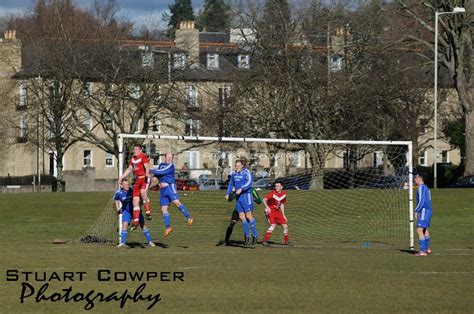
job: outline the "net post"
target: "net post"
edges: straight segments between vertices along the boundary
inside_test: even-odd
[[[118,146],[119,150],[118,163],[118,175],[119,179],[122,176],[123,172],[123,164],[124,160],[123,151],[123,146],[124,142],[122,134],[118,134]],[[119,244],[121,243],[121,239],[122,219],[122,212],[120,209],[120,212],[118,216],[118,238]]]
[[[408,177],[409,199],[409,240],[410,241],[409,245],[409,249],[412,250],[414,249],[414,215],[413,192],[413,146],[412,142],[408,142],[408,155],[407,159],[408,165],[408,172],[409,170]]]

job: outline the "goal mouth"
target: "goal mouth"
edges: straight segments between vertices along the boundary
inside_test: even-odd
[[[181,202],[185,204],[196,221],[192,228],[188,228],[180,212],[170,205],[171,220],[176,231],[165,241],[180,246],[203,245],[207,243],[211,247],[223,240],[233,218],[232,241],[243,241],[243,231],[238,218],[233,219],[236,200],[225,201],[230,175],[235,169],[235,160],[242,160],[253,177],[253,187],[262,199],[274,188],[275,182],[280,182],[287,193],[285,211],[288,221],[290,240],[294,247],[310,247],[333,243],[338,246],[406,248],[414,246],[413,211],[413,175],[411,142],[319,140],[213,137],[119,134],[119,176],[128,167],[133,144],[141,143],[143,151],[148,155],[152,169],[165,160],[165,154],[169,152],[174,154],[176,188]],[[117,217],[111,197],[100,216],[89,230],[80,238],[79,243],[91,243],[108,244],[117,243],[120,238]],[[164,230],[160,209],[160,190],[154,177],[153,189],[148,191],[154,218],[146,223],[156,239]],[[260,242],[263,238],[270,224],[264,212],[264,205],[254,205],[253,215],[256,219]],[[277,226],[271,237],[275,243],[283,242],[282,228]],[[143,241],[141,232],[128,232],[133,241]]]

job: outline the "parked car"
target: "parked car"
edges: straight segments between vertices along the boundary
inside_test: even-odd
[[[474,188],[474,176],[467,176],[460,179],[455,183],[449,186],[451,188]]]
[[[176,179],[176,184],[177,190],[190,191],[196,191],[200,190],[200,187],[197,181],[192,179],[186,180],[188,179]]]
[[[253,183],[253,188],[257,190],[269,190],[273,188],[273,181],[269,178],[260,178]]]
[[[222,180],[218,179],[207,179],[205,182],[200,185],[200,190],[219,190],[222,184]]]
[[[302,174],[304,175],[297,176],[293,176],[281,178],[279,178],[275,181],[280,181],[282,184],[284,189],[289,190],[306,190],[310,189],[312,176],[310,175],[312,174]]]

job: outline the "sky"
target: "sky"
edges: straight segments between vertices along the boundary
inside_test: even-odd
[[[167,25],[161,19],[162,13],[168,11],[168,6],[174,3],[174,0],[117,0],[117,4],[121,10],[116,14],[120,17],[124,17],[136,23],[136,26],[144,25],[158,27]],[[20,14],[26,10],[30,9],[34,0],[0,0],[0,17],[8,16],[12,14]],[[75,2],[85,7],[90,7],[94,0],[75,0]],[[203,0],[192,0],[193,6],[196,13],[202,6]]]

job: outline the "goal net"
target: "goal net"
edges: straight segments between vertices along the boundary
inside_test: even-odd
[[[175,175],[180,201],[186,205],[195,221],[192,227],[186,226],[186,221],[177,208],[171,205],[169,210],[172,224],[175,230],[170,238],[162,239],[164,228],[159,202],[159,189],[155,178],[149,193],[154,218],[148,223],[155,239],[166,244],[191,246],[195,243],[222,243],[236,203],[226,201],[225,197],[228,180],[237,159],[244,160],[254,179],[253,187],[263,199],[273,187],[274,181],[281,181],[287,193],[285,209],[289,227],[290,241],[294,246],[311,247],[324,245],[359,246],[382,245],[413,248],[413,186],[411,142],[339,141],[248,138],[187,137],[179,136],[123,134],[119,137],[119,174],[123,173],[131,157],[133,144],[140,143],[150,158],[151,168],[164,161],[164,155],[168,152],[174,153]],[[99,218],[99,226],[103,226],[103,222],[113,220],[114,227],[102,229],[107,231],[96,236],[105,241],[117,241],[119,236],[117,218],[105,213],[106,217]],[[263,205],[255,204],[254,214],[261,240],[268,226]],[[232,244],[239,245],[243,240],[243,233],[239,221],[233,229]],[[283,242],[282,227],[277,227],[273,233],[271,240],[276,246]],[[143,242],[141,231],[129,234],[129,239]]]

